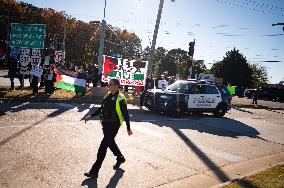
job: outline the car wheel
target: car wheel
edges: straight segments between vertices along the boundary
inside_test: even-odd
[[[214,113],[215,117],[223,117],[225,115],[226,111],[226,106],[224,105],[219,105],[216,109],[216,111]]]

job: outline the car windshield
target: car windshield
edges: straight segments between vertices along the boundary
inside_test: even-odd
[[[185,89],[187,84],[186,82],[182,82],[178,81],[180,82],[176,82],[172,84],[167,87],[166,86],[166,90],[175,91],[180,92],[184,92]]]

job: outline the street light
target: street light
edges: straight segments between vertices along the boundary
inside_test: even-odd
[[[275,23],[277,24],[272,24],[272,26],[280,25],[284,25],[284,23]],[[284,28],[283,26],[283,30],[284,32]]]

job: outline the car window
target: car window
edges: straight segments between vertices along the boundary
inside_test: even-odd
[[[216,87],[212,85],[205,85],[204,88],[206,94],[219,94],[219,93]]]
[[[179,92],[185,92],[185,90],[188,91],[189,87],[187,83],[184,83],[180,84]]]
[[[200,85],[195,85],[197,84],[193,85],[190,89],[189,87],[188,93],[191,94],[199,94],[200,92]]]
[[[175,83],[174,83],[170,85],[166,88],[166,90],[177,91],[179,87],[180,83],[181,82],[177,82]]]
[[[187,90],[188,88],[188,84],[185,82],[177,82],[175,83],[174,83],[168,86],[166,89],[171,91],[184,92],[186,88]]]

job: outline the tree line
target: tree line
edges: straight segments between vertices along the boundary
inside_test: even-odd
[[[8,0],[0,0],[0,12],[1,16],[0,29],[0,39],[8,39],[10,23],[35,24],[46,24],[46,30],[44,55],[53,55],[55,49],[62,49],[64,33],[64,27],[66,32],[65,45],[66,56],[65,58],[66,66],[82,66],[88,69],[97,63],[99,47],[100,31],[101,27],[100,24],[86,23],[72,17],[64,12],[58,12],[50,8],[39,8],[27,3],[21,2],[15,2]],[[208,73],[214,74],[217,77],[223,77],[224,83],[243,87],[255,87],[259,85],[267,84],[268,80],[267,68],[256,64],[249,64],[244,56],[235,47],[232,50],[227,52],[221,61],[214,63],[212,68],[208,69],[202,60],[193,60],[193,74]],[[120,54],[123,58],[147,60],[150,50],[149,45],[142,50],[141,40],[136,34],[113,26],[110,26],[123,42],[123,46],[112,33],[108,31],[106,33],[104,53],[106,55]],[[186,79],[189,74],[189,59],[188,52],[179,48],[168,50],[162,47],[158,47],[154,53],[153,71],[154,75],[166,74],[169,76],[175,76],[178,74],[180,78]]]

